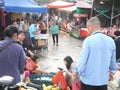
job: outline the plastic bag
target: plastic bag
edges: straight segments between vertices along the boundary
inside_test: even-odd
[[[61,72],[60,71],[58,72],[53,76],[52,81],[53,83],[58,85],[59,84],[60,76]]]
[[[64,73],[61,73],[60,80],[59,84],[62,89],[63,90],[67,90],[67,83],[65,78],[63,74]]]
[[[67,83],[63,74],[62,71],[57,72],[53,77],[52,80],[53,83],[59,85],[62,90],[67,90]]]
[[[80,88],[80,82],[79,81],[77,82],[72,83],[72,90],[80,90],[81,86]]]
[[[109,81],[109,86],[115,89],[119,87],[120,87],[120,71],[117,70],[113,77],[114,79],[111,81]]]

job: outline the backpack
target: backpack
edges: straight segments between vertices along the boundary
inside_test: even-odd
[[[36,64],[33,62],[35,61],[33,61],[29,59],[30,60],[26,60],[26,70],[30,71],[31,72],[36,68]]]

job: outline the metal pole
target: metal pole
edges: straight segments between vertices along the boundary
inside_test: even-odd
[[[113,4],[112,2],[112,6],[111,17],[110,28],[112,28],[112,24],[114,11],[114,0],[112,0]]]
[[[90,18],[92,17],[94,8],[93,6],[94,4],[94,0],[92,0],[92,6]]]
[[[119,14],[113,17],[113,19],[119,16],[120,16],[120,12]]]
[[[110,19],[112,18],[106,15],[107,14],[102,13],[95,9],[93,9],[97,12],[101,14],[96,15],[98,16],[102,15]]]
[[[47,12],[47,34],[49,34],[49,19],[48,21],[49,17]]]

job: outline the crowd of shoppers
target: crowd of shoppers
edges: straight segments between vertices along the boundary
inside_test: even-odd
[[[111,37],[110,37],[104,34],[101,30],[101,24],[98,18],[97,17],[93,17],[87,21],[87,26],[89,33],[89,35],[83,42],[80,58],[75,66],[72,57],[68,56],[64,58],[64,63],[67,69],[62,71],[66,73],[65,76],[67,83],[72,90],[72,85],[78,78],[81,84],[81,89],[79,90],[107,90],[108,80],[113,80],[113,76],[116,71],[117,66],[116,64],[116,60],[118,63],[120,58],[119,53],[120,37],[120,31],[116,31],[114,32],[115,36],[116,36],[114,41]],[[38,27],[40,27],[36,29],[36,22],[33,21],[28,25],[24,23],[20,24],[19,19],[17,23],[14,19],[11,26],[8,26],[4,32],[4,35],[5,39],[1,41],[0,42],[0,77],[5,75],[9,75],[14,77],[14,81],[12,84],[14,85],[20,82],[20,74],[24,74],[23,73],[25,69],[26,59],[28,59],[28,55],[31,58],[36,66],[32,72],[37,73],[44,73],[49,74],[49,72],[47,72],[38,68],[37,64],[39,60],[39,57],[32,52],[30,48],[36,47],[35,36],[37,30],[40,30],[42,34],[47,34],[46,25],[42,18],[40,18],[39,20]],[[59,27],[55,21],[53,20],[55,22],[52,22],[51,27],[52,36],[53,40],[53,45],[59,46],[58,45],[58,39]]]
[[[14,79],[14,80],[11,85],[15,85],[20,82],[21,82],[21,77],[20,77],[24,72],[26,69],[25,70],[26,64],[25,66],[26,62],[26,59],[31,59],[29,58],[33,59],[33,60],[36,64],[37,66],[39,57],[36,58],[37,55],[33,52],[32,51],[33,48],[36,47],[35,37],[36,31],[36,24],[37,23],[33,22],[32,21],[30,25],[25,24],[24,21],[16,20],[12,20],[12,24],[7,27],[4,31],[3,34],[4,40],[1,40],[0,43],[0,77],[8,75],[8,76],[12,76]],[[47,72],[41,69],[39,69],[39,72],[43,73],[47,73],[47,74],[50,72]],[[16,89],[11,89],[14,90],[18,90],[18,88],[14,88]],[[35,69],[38,70],[38,68]]]

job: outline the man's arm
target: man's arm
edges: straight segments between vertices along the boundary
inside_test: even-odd
[[[90,51],[90,47],[89,45],[90,41],[89,43],[88,39],[84,41],[83,46],[81,51],[80,58],[75,68],[75,72],[78,72],[80,74],[83,72],[88,59]]]
[[[80,58],[75,68],[73,75],[73,81],[75,81],[78,77],[78,75],[81,75],[85,68],[85,66],[87,62],[89,56],[90,50],[90,48],[89,43],[90,43],[88,39],[84,41],[83,46],[81,51]]]
[[[116,69],[116,50],[115,43],[114,45],[111,58],[109,70],[110,73],[109,74],[111,80],[113,80],[113,74],[115,73]]]

